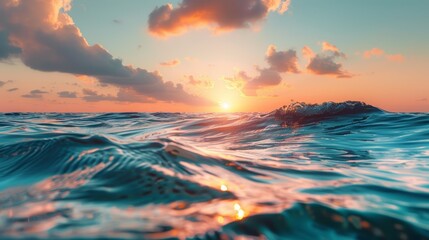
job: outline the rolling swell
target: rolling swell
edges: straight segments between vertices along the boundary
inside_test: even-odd
[[[35,239],[103,238],[114,239],[233,239],[237,237],[279,239],[429,239],[429,176],[429,115],[424,113],[390,113],[360,102],[314,104],[294,103],[267,114],[110,113],[102,114],[0,114],[0,238]]]

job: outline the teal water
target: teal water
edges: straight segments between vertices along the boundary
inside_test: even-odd
[[[296,103],[269,113],[209,114],[152,113],[59,114],[13,113],[0,114],[0,239],[335,239],[429,239],[429,113],[390,113],[359,102],[313,104]]]

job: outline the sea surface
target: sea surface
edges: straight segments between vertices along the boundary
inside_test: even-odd
[[[429,239],[429,113],[391,113],[360,102],[314,104],[294,103],[268,113],[206,113],[202,114],[174,113],[104,113],[100,114],[12,113],[0,114],[0,239],[305,239],[391,239],[410,240]]]

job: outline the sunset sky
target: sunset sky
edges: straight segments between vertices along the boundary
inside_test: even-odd
[[[109,0],[0,0],[0,111],[13,112],[26,111],[55,112],[180,111],[193,112],[252,111],[267,112],[293,101],[314,102],[354,100],[362,101],[389,111],[429,111],[429,33],[427,29],[429,1],[380,0],[376,1],[320,0],[131,0],[124,1]]]

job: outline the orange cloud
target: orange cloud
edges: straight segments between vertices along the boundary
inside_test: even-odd
[[[324,41],[323,43],[322,41],[322,50],[325,51],[340,52],[340,50],[334,45],[328,42]]]
[[[373,49],[365,51],[363,54],[364,57],[367,58],[371,58],[373,56],[380,56],[384,55],[384,50],[377,48],[373,48]]]
[[[152,11],[148,19],[149,31],[158,36],[164,37],[179,34],[184,32],[191,28],[208,26],[216,31],[226,31],[239,28],[247,28],[264,19],[270,11],[275,11],[282,13],[288,10],[291,0],[217,0],[183,0],[175,9],[172,4],[167,4],[157,8]]]
[[[402,62],[406,59],[405,58],[403,55],[399,54],[393,54],[391,55],[386,55],[386,59],[390,60],[388,61],[398,62]]]
[[[179,64],[180,64],[180,60],[176,59],[173,59],[173,60],[162,62],[159,64],[162,66],[170,67],[175,66]]]
[[[373,48],[370,50],[364,51],[363,56],[364,58],[369,59],[373,57],[383,57],[388,60],[394,62],[401,62],[405,60],[405,57],[401,54],[390,54],[386,53],[383,49],[377,48]]]
[[[315,57],[315,53],[314,52],[310,47],[306,46],[304,46],[302,50],[302,53],[304,57],[305,58],[309,60]]]

